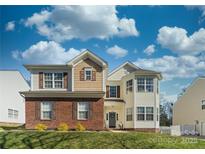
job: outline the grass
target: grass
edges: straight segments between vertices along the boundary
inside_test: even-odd
[[[125,148],[129,149],[129,148],[133,149],[144,148],[173,148],[205,148],[205,141],[200,140],[191,138],[175,137],[171,137],[171,136],[152,133],[144,133],[130,132],[124,133],[102,132],[42,132],[30,131],[8,132],[0,132],[0,149],[6,148],[13,149],[31,149],[35,148],[42,149],[40,148],[49,149],[63,149],[61,148],[72,149],[120,149]]]

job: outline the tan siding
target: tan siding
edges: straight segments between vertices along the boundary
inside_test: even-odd
[[[197,119],[200,122],[198,123],[205,122],[205,110],[202,110],[202,100],[205,100],[205,79],[200,78],[202,79],[197,79],[187,90],[184,94],[184,95],[180,97],[174,105],[173,112],[173,125],[193,124],[195,124]]]
[[[91,60],[87,58],[87,59],[84,60],[78,64],[74,67],[74,90],[77,91],[102,91],[103,89],[102,81],[103,79],[103,74],[102,67],[97,64]],[[95,72],[96,70],[96,81],[80,81],[80,71],[84,69],[86,67],[92,67]]]

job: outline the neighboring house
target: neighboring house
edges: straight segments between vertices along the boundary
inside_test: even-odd
[[[138,67],[130,62],[126,62],[117,68],[109,74],[106,84],[106,95],[104,109],[105,124],[106,128],[120,128],[122,127],[126,129],[133,129],[141,131],[159,131],[159,104],[160,106],[159,97],[159,82],[162,78],[161,74],[158,72],[148,70],[144,70]]]
[[[27,91],[31,88],[30,87],[27,82],[23,77],[20,72],[16,71],[8,70],[0,70],[0,125],[20,124],[24,124],[25,122],[25,102],[24,98],[20,95],[19,91]]]
[[[20,93],[25,96],[26,102],[26,129],[34,129],[36,124],[40,123],[44,123],[50,128],[56,128],[62,122],[67,122],[72,130],[76,125],[79,122],[85,126],[88,130],[101,130],[107,128],[122,128],[139,130],[154,131],[158,130],[159,126],[159,87],[158,82],[161,78],[161,74],[157,72],[145,70],[141,69],[129,62],[125,63],[115,70],[108,76],[108,66],[106,62],[91,52],[86,50],[64,65],[24,65],[31,73],[31,91],[25,91]]]
[[[173,107],[173,125],[195,125],[200,134],[205,135],[205,77],[199,77],[193,81],[191,85],[187,88],[183,95],[178,98]]]

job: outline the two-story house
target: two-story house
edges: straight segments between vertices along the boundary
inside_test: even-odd
[[[142,69],[129,62],[125,63],[113,71],[108,75],[108,64],[102,59],[91,52],[86,50],[64,65],[24,65],[31,73],[31,90],[22,92],[26,100],[26,129],[34,129],[35,125],[39,123],[44,123],[50,128],[56,128],[62,122],[68,123],[71,129],[75,127],[78,122],[82,123],[88,130],[101,130],[107,128],[117,128],[133,129],[147,131],[157,131],[159,127],[159,80],[162,78],[160,73]]]
[[[106,84],[106,94],[104,111],[105,123],[105,128],[118,128],[133,129],[141,131],[159,131],[159,104],[160,106],[159,97],[159,82],[162,78],[161,73],[153,71],[147,70],[142,69],[130,62],[126,62],[111,72],[108,77]]]
[[[94,130],[102,130],[104,127],[104,122],[103,118],[104,112],[104,102],[105,86],[107,70],[108,66],[106,62],[91,52],[86,50],[70,61],[64,65],[25,65],[26,69],[30,71],[31,75],[31,90],[22,92],[20,93],[25,96],[26,104],[26,125],[25,125],[27,129],[34,129],[37,124],[40,123],[46,124],[50,129],[57,128],[61,122],[68,123],[70,128],[75,128],[76,124],[79,122],[84,125],[87,129]]]

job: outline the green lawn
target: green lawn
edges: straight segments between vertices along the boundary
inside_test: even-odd
[[[205,148],[205,141],[190,138],[176,137],[171,137],[167,135],[164,135],[152,133],[144,133],[130,132],[124,133],[102,132],[47,132],[25,131],[19,132],[0,132],[0,149],[5,148],[51,148],[49,149],[57,148],[88,149],[88,148],[95,149],[105,149],[109,148],[113,149],[130,148],[134,149],[141,148]]]

